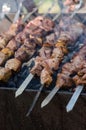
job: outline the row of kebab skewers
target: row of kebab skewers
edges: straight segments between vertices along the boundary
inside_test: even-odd
[[[46,18],[43,19],[42,17],[37,17],[37,18],[30,22],[26,25],[25,25],[21,23],[17,23],[11,27],[7,33],[3,35],[1,35],[0,46],[1,50],[0,51],[0,64],[1,68],[0,69],[0,81],[6,82],[11,76],[12,75],[12,71],[17,72],[20,70],[22,63],[26,61],[35,53],[36,49],[36,47],[41,46],[42,46],[42,39],[43,33],[45,34],[53,29],[54,23],[50,20]],[[18,29],[19,27],[19,31]],[[4,66],[6,67],[3,67]]]
[[[85,29],[85,26],[81,23],[74,20],[71,22],[69,18],[69,23],[67,18],[64,22],[60,21],[59,25],[60,29],[60,33],[58,37],[59,37],[57,41],[58,42],[56,42],[52,44],[49,42],[48,41],[45,45],[44,43],[43,46],[39,51],[39,55],[37,56],[36,57],[34,61],[35,63],[34,67],[30,71],[33,76],[29,75],[29,79],[26,81],[29,83],[35,75],[40,76],[40,80],[42,85],[40,89],[41,91],[44,85],[45,86],[49,86],[53,80],[53,78],[54,72],[58,70],[59,68],[59,66],[64,58],[64,56],[68,54],[68,46],[73,46],[75,42],[78,38],[80,36],[84,33]],[[69,76],[69,80],[67,77],[67,73],[66,73],[68,70],[64,72],[63,77],[59,74],[58,73],[59,79],[57,79],[56,85],[59,89],[60,88],[63,86],[70,86],[74,85],[74,83],[71,79],[70,81],[70,74]],[[21,85],[19,89],[18,89],[16,93],[16,97],[20,95],[24,90],[27,87],[22,85]],[[35,102],[33,102],[32,106],[27,115],[29,115],[32,110],[32,109],[36,100],[40,94],[40,90],[39,92],[36,96],[34,100]],[[52,96],[48,98],[48,99],[47,103],[46,100],[43,105],[42,103],[42,107],[48,103],[53,95],[53,91],[50,95],[52,94]],[[58,89],[56,87],[55,93],[56,93]],[[75,63],[77,64],[77,60]],[[65,65],[68,66],[68,65],[69,64]]]
[[[0,80],[4,82],[6,82],[12,75],[12,71],[17,72],[20,70],[22,63],[26,62],[27,61],[33,56],[35,52],[37,52],[37,56],[35,56],[34,61],[35,65],[33,67],[30,71],[32,78],[27,80],[28,83],[32,80],[33,76],[37,75],[40,79],[42,85],[42,89],[45,86],[49,87],[53,80],[53,76],[55,72],[59,69],[61,63],[64,58],[65,55],[68,55],[69,51],[68,50],[68,46],[74,46],[75,43],[79,36],[83,34],[85,30],[85,26],[81,23],[74,19],[71,22],[71,19],[65,19],[65,21],[60,21],[58,28],[55,24],[51,19],[40,16],[38,16],[38,17],[31,21],[26,24],[27,25],[20,23],[21,22],[15,24],[16,26],[10,28],[8,32],[3,36],[1,34],[1,42],[0,44],[1,48],[0,55],[1,59],[0,66]],[[86,59],[86,55],[85,48],[86,50],[86,45],[83,46],[80,51],[73,59],[70,63],[66,63],[62,68],[62,72],[61,72],[57,75],[56,88],[55,93],[57,92],[57,88],[61,88],[63,86],[68,86],[72,87],[72,85],[86,85]],[[20,87],[16,93],[16,97],[20,95],[24,90],[27,87],[25,86],[24,85],[22,89],[20,85]],[[42,108],[44,105],[46,104],[42,104]],[[9,36],[10,38],[6,37]],[[49,100],[50,101],[51,97]]]

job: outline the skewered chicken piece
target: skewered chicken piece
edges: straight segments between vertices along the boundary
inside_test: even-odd
[[[83,66],[86,66],[86,50],[85,52],[86,48],[86,45],[84,45],[77,54],[78,55],[75,55],[71,61],[72,62],[67,63],[63,65],[61,73],[60,72],[57,76],[56,86],[46,98],[42,103],[41,106],[43,107],[48,104],[56,93],[57,91],[58,90],[62,87],[67,86],[71,87],[72,85],[76,83],[76,85],[81,85],[77,83],[81,83],[80,82],[81,81],[83,82],[82,83],[86,83],[84,82],[83,81],[84,80],[80,80],[79,76],[76,76],[78,73],[79,75],[81,71],[79,70],[81,70],[85,67]],[[75,77],[74,76],[75,74]]]

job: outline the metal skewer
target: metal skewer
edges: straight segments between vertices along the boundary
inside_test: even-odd
[[[22,4],[24,0],[21,0],[20,4],[19,5],[18,10],[14,18],[13,23],[15,23],[18,19],[22,8]]]
[[[84,86],[79,85],[79,87],[78,85],[74,93],[66,107],[66,111],[69,112],[72,110],[76,102],[80,95],[81,91],[82,91]]]
[[[61,88],[57,86],[55,87],[54,88],[49,94],[43,101],[41,104],[41,108],[42,108],[48,104],[52,99],[59,90]]]
[[[30,108],[28,111],[29,112],[25,115],[28,116],[29,116],[33,109],[39,97],[44,86],[45,85],[41,85],[41,86],[38,91],[36,95]]]
[[[33,75],[30,73],[24,81],[17,90],[15,94],[15,97],[17,97],[22,94],[25,89],[32,79],[33,79],[34,75]]]

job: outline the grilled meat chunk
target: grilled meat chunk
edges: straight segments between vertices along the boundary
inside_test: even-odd
[[[10,59],[6,62],[5,67],[6,68],[7,68],[16,72],[20,70],[21,66],[21,63],[18,59],[14,58],[12,59]]]
[[[52,30],[54,26],[54,25],[53,21],[47,18],[43,18],[42,16],[39,16],[37,17],[33,20],[28,23],[24,31],[25,32],[32,35],[36,36],[40,36],[40,37],[46,32],[48,32]]]
[[[8,45],[6,47],[13,51],[16,51],[21,45],[22,44],[16,41],[14,40],[16,39],[11,39],[13,40],[9,41]]]
[[[9,58],[14,55],[14,52],[8,48],[7,47],[1,50],[1,52],[5,54],[7,57],[8,58]]]
[[[29,59],[30,57],[31,59],[31,57],[35,52],[35,50],[31,49],[30,50],[27,46],[23,45],[15,52],[15,58],[16,58],[22,62],[23,62]]]
[[[7,59],[8,58],[7,55],[6,55],[2,52],[0,50],[0,65],[3,65]]]
[[[12,74],[11,70],[7,68],[1,67],[0,68],[0,81],[7,82],[10,78]]]
[[[49,86],[53,79],[52,80],[52,75],[51,71],[48,70],[50,69],[44,68],[41,72],[40,78],[41,80],[41,84],[45,84],[45,85]]]
[[[43,59],[47,59],[50,58],[50,57],[52,53],[53,48],[50,44],[46,43],[45,44],[44,43],[42,47],[39,51],[39,56],[43,58]]]

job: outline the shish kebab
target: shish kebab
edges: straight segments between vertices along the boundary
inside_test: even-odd
[[[27,53],[31,52],[32,50],[32,54],[31,55],[30,53],[31,57],[34,52],[34,49],[33,52],[31,46],[35,47],[32,45],[28,45],[28,42],[30,43],[31,40],[32,40],[33,43],[33,37],[37,38],[35,42],[38,44],[41,44],[42,42],[43,41],[39,38],[40,34],[42,36],[44,32],[48,32],[52,30],[50,26],[54,26],[54,23],[50,20],[46,19],[48,18],[44,18],[40,16],[39,17],[32,21],[28,24],[27,25],[25,28],[23,32],[25,33],[20,33],[14,38],[16,39],[12,39],[7,46],[7,47],[2,50],[2,54],[8,55],[7,56],[7,57],[5,57],[2,55],[3,56],[1,64],[7,60],[7,58],[8,56],[8,58],[12,55],[11,50],[15,51],[16,50],[18,49],[17,53],[16,55],[15,53],[15,57],[17,58],[12,59],[12,62],[11,59],[6,63],[7,68],[13,69],[14,66],[14,71],[17,71],[20,67],[19,68],[20,64],[20,60],[19,62],[18,59],[21,60],[21,61],[26,59],[27,55]],[[10,74],[9,76],[5,75],[10,71],[8,69],[7,72],[5,68],[0,68],[1,72],[1,75],[0,80],[5,81],[6,81],[10,78]],[[26,40],[25,42],[26,42],[25,46],[20,47],[19,49],[17,48],[21,45],[19,44],[25,41],[22,40]],[[30,39],[24,39],[29,37],[27,36],[30,35],[31,39],[30,41],[27,41]],[[35,9],[34,9],[32,13],[30,14],[34,13]],[[16,63],[17,65],[17,66],[12,64]],[[9,65],[11,65],[11,68],[7,66]],[[48,11],[50,11],[51,8],[50,7]],[[26,17],[24,21],[28,19]],[[23,54],[24,54],[23,59],[22,56]],[[30,16],[29,14],[28,18]],[[40,3],[39,6],[41,3],[40,1]],[[20,51],[23,51],[23,53],[22,52]],[[2,74],[3,71],[3,76]],[[6,78],[7,80],[4,79]],[[44,16],[46,16],[45,14]],[[28,48],[29,46],[29,50]],[[7,77],[4,77],[5,76]]]
[[[79,51],[81,51],[81,54],[80,54],[83,58],[82,59],[84,60],[81,61],[82,63],[83,64],[79,63],[79,70],[75,73],[77,73],[73,78],[74,82],[76,85],[77,86],[75,91],[69,102],[66,107],[66,111],[69,112],[72,110],[81,92],[86,85],[86,50],[86,45],[84,45],[85,47],[81,48],[83,49]]]
[[[61,73],[60,72],[57,76],[56,86],[44,100],[41,105],[41,107],[43,107],[47,105],[51,100],[58,90],[62,87],[68,86],[69,87],[73,86],[74,84],[77,85],[86,85],[86,76],[85,78],[86,74],[85,68],[86,66],[86,43],[80,50],[73,58],[71,61],[71,62],[66,63],[63,65]],[[69,111],[70,108],[68,107],[67,111]],[[82,78],[81,80],[80,78],[80,73]],[[71,108],[72,110],[72,107]]]
[[[21,94],[22,94],[22,93],[27,86],[28,85],[28,81],[30,78],[30,80],[34,77],[31,75],[29,75],[19,88],[16,93],[18,94],[16,94],[17,96],[16,97]],[[59,16],[58,14],[57,14],[52,21],[54,22]],[[49,25],[47,23],[47,26],[44,27],[47,29],[49,29]],[[53,8],[49,8],[49,10],[47,11],[49,11]],[[38,27],[38,23],[36,23],[37,28]],[[47,15],[42,16],[45,17]],[[57,31],[56,34],[57,35],[58,35]],[[48,38],[49,40],[50,35]],[[59,36],[57,36],[55,36],[57,37]],[[53,6],[53,5],[52,4],[52,6]],[[43,29],[43,28],[42,27],[42,29]],[[33,34],[33,31],[32,32]],[[52,35],[52,34],[51,33],[51,35]],[[54,39],[54,41],[55,41],[55,40]]]
[[[15,56],[14,56],[16,58],[10,59],[6,62],[6,64],[5,64],[5,68],[0,68],[0,72],[1,72],[0,74],[0,80],[6,81],[5,80],[8,80],[8,78],[10,78],[11,75],[8,76],[8,72],[9,72],[10,75],[10,72],[9,71],[13,70],[13,71],[16,71],[19,70],[20,66],[21,66],[21,62],[24,62],[25,61],[25,58],[27,60],[27,58],[33,55],[34,51],[35,51],[34,49],[35,49],[36,46],[36,44],[39,44],[42,45],[42,43],[40,42],[40,40],[37,41],[37,39],[35,39],[35,37],[38,38],[37,35],[39,36],[39,35],[43,35],[43,34],[41,34],[41,31],[43,33],[43,32],[48,32],[52,30],[54,25],[52,21],[46,18],[44,18],[40,16],[36,18],[33,21],[29,22],[29,25],[27,23],[28,29],[26,28],[24,29],[25,32],[27,32],[26,34],[27,34],[28,38],[30,33],[31,34],[31,30],[33,34],[35,34],[35,35],[30,35],[30,40],[27,38],[25,39],[24,44],[15,52]],[[7,45],[7,48],[10,48],[10,50],[12,50],[15,51],[15,46],[18,48],[18,43],[16,43],[15,41],[12,40],[11,42],[9,42],[9,44]],[[33,25],[35,26],[34,24],[37,24],[38,25],[37,23],[39,22],[40,25],[39,28],[36,27],[37,30],[34,31],[33,33],[32,29],[34,28]],[[20,43],[20,41],[21,39],[19,39],[21,37],[17,38]],[[25,38],[26,36],[25,34],[24,36],[22,35],[23,38]],[[9,69],[9,71],[5,71],[6,70],[6,68]],[[2,75],[2,71],[4,74]],[[31,28],[31,25],[32,25],[32,28]],[[20,33],[19,36],[21,36]],[[3,70],[1,71],[1,69]],[[48,28],[47,25],[48,25]],[[31,41],[31,40],[33,40]],[[5,72],[7,72],[5,73]],[[6,76],[4,77],[4,76]],[[7,77],[9,77],[7,78]],[[27,32],[28,31],[28,32]],[[36,33],[36,34],[35,34]],[[36,35],[36,36],[35,35]],[[6,48],[5,48],[6,49]],[[5,79],[6,78],[6,79]]]
[[[68,27],[67,30],[64,32],[62,32],[57,42],[57,44],[56,44],[54,49],[53,49],[51,57],[48,60],[46,56],[46,59],[42,59],[43,57],[44,56],[39,57],[38,62],[37,64],[37,60],[38,56],[36,59],[35,65],[32,69],[31,72],[34,76],[35,74],[39,76],[40,76],[42,86],[41,86],[40,90],[36,96],[31,108],[30,107],[28,114],[27,112],[27,116],[29,115],[33,108],[35,103],[36,103],[36,99],[37,100],[44,85],[48,85],[49,86],[53,79],[52,78],[52,74],[55,72],[52,70],[56,70],[54,71],[58,70],[59,66],[61,62],[64,57],[64,55],[68,54],[68,50],[67,47],[69,44],[70,46],[72,42],[73,42],[83,33],[84,29],[83,27],[85,27],[80,23],[76,24],[78,23],[76,21],[75,24],[73,23],[70,28],[72,28],[68,30]],[[75,29],[75,25],[78,29],[76,31]]]
[[[71,38],[71,40],[73,39],[71,37],[73,37],[73,38],[76,36],[75,40],[78,37],[78,35],[77,36],[75,35],[75,32],[76,34],[79,34],[79,31],[81,31],[81,34],[82,34],[82,28],[79,27],[80,28],[80,30],[77,30],[77,32],[75,31],[74,34],[72,33],[72,27],[71,27],[71,36],[68,34],[69,32],[67,32],[65,31],[64,33],[63,32],[61,37],[62,40],[60,40],[60,37],[58,41],[58,43],[61,43],[62,45],[60,45],[65,48],[65,40],[67,42],[70,41],[70,38]],[[26,88],[26,84],[24,88],[23,85],[22,86],[20,86],[20,88],[16,91],[16,95],[15,95],[16,97],[21,94],[24,90]],[[62,52],[62,55],[64,55],[63,50],[65,50],[63,49],[63,50],[62,49],[59,50],[61,51],[59,55],[61,55]],[[33,77],[34,75],[31,74],[28,77]],[[31,81],[28,81],[27,85]],[[65,29],[65,28],[68,29],[68,27],[63,28]],[[73,27],[73,29],[75,30],[75,27]],[[53,59],[55,60],[58,61],[56,60],[57,58]],[[80,26],[77,24],[77,26]],[[67,37],[67,40],[66,40],[66,37]],[[61,60],[61,58],[58,59]],[[67,24],[68,22],[66,21]],[[76,23],[75,26],[76,26]],[[57,48],[58,49],[59,47]],[[74,26],[72,25],[72,26]],[[72,36],[72,35],[74,35]],[[65,38],[63,39],[63,38]],[[67,40],[69,40],[67,41]],[[60,47],[60,48],[62,48]],[[71,22],[71,21],[70,21]],[[76,22],[77,23],[77,22]],[[62,24],[62,23],[61,23]],[[61,26],[62,26],[62,25]],[[64,25],[65,26],[65,25]],[[69,30],[70,31],[70,30]],[[78,33],[77,32],[78,32]],[[80,36],[80,35],[79,36]],[[58,44],[57,45],[58,45]],[[32,78],[31,79],[32,79]]]

